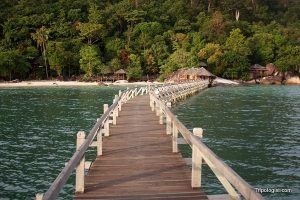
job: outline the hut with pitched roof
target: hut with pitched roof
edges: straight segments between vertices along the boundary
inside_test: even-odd
[[[126,80],[125,77],[127,77],[127,73],[124,69],[120,69],[118,70],[113,74],[117,76],[117,80]]]

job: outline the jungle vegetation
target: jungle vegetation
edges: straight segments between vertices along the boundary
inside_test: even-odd
[[[274,63],[282,71],[288,71],[299,72],[300,64],[300,4],[298,0],[152,0],[1,0],[0,13],[0,79],[4,80],[21,79],[47,79],[61,77],[69,78],[73,76],[83,75],[87,81],[92,77],[114,72],[119,69],[125,69],[130,79],[138,79],[145,75],[159,75],[162,79],[172,72],[180,68],[198,66],[200,61],[208,64],[208,70],[219,76],[236,79],[247,77],[251,65],[257,63],[263,65]]]

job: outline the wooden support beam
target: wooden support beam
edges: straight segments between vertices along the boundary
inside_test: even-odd
[[[81,159],[80,163],[77,165],[76,172],[76,179],[75,192],[78,193],[83,193],[84,191],[84,185],[85,167],[85,157],[84,155]],[[83,131],[79,131],[77,135],[77,149],[76,147],[77,151],[84,142],[85,140],[85,132]]]
[[[192,177],[191,184],[192,188],[199,188],[201,187],[202,163],[202,158],[201,153],[198,148],[194,145],[192,145]],[[203,131],[202,128],[195,128],[194,127],[193,132],[194,135],[199,137],[202,138]]]
[[[159,110],[159,124],[164,124],[164,114],[162,109],[160,108],[159,107],[160,112]]]
[[[106,121],[104,123],[104,136],[109,136],[109,116]],[[108,104],[104,104],[104,114],[108,109]]]
[[[166,134],[168,135],[172,134],[172,122],[170,117],[166,114]]]
[[[102,130],[99,130],[98,134],[97,135],[97,156],[101,156],[103,154],[102,151],[103,142],[102,139],[103,139],[102,136]]]
[[[173,126],[172,134],[173,132],[172,137],[172,151],[175,153],[179,152],[178,151],[178,141],[177,143],[178,139],[178,130],[174,122],[173,123],[172,128]]]
[[[114,110],[115,114],[114,113],[115,117],[118,117],[118,113],[119,109],[118,107],[119,103]],[[115,95],[113,102],[119,101],[118,100],[119,96],[117,95]],[[115,124],[114,123],[114,125],[115,125]]]
[[[36,194],[36,196],[35,200],[42,200],[43,198],[43,194]]]
[[[117,123],[116,118],[117,120],[117,108],[113,110],[113,125],[116,125]]]

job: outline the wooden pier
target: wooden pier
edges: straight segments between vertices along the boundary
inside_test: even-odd
[[[201,140],[203,132],[202,128],[194,128],[192,133],[173,115],[169,108],[171,103],[195,93],[207,87],[208,81],[194,81],[188,83],[142,87],[124,91],[115,96],[113,104],[109,107],[105,104],[103,113],[87,136],[84,132],[77,132],[77,150],[45,194],[37,194],[35,199],[42,200],[56,199],[60,191],[74,170],[76,171],[76,178],[74,199],[84,199],[88,200],[101,199],[129,200],[134,199],[156,200],[161,199],[172,199],[177,200],[182,199],[239,199],[242,195],[245,199],[256,200],[264,199],[258,193],[225,163],[212,152]],[[222,184],[228,193],[224,198],[224,195],[207,196],[201,189],[202,165],[204,160]],[[191,168],[187,165],[178,150],[178,145],[183,141],[192,148]],[[97,147],[97,158],[92,162],[85,162],[85,152],[90,147]]]
[[[179,153],[172,153],[172,139],[166,133],[166,127],[158,123],[159,119],[151,109],[149,105],[150,100],[149,96],[138,96],[127,102],[123,107],[117,120],[117,125],[112,126],[110,130],[110,137],[104,138],[103,149],[103,156],[98,156],[92,165],[87,176],[85,178],[85,186],[84,193],[77,193],[74,199],[172,199],[207,199],[206,195],[198,189],[192,189],[190,181],[191,174],[190,170]]]

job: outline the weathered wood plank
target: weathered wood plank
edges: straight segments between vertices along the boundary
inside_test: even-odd
[[[75,195],[73,199],[118,199],[122,200],[133,199],[195,199],[207,199],[206,195],[199,189],[198,190],[192,189],[190,184],[191,176],[191,171],[184,161],[180,154],[172,152],[172,135],[166,135],[166,126],[159,123],[159,119],[149,106],[149,96],[137,96],[122,106],[122,111],[119,112],[118,123],[110,127],[110,136],[104,138],[103,147],[103,156],[98,156],[92,164],[88,173],[85,178],[86,183],[85,188],[85,193]]]

